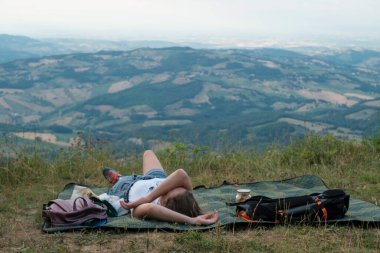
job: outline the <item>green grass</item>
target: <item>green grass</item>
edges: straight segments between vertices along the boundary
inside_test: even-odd
[[[89,252],[100,251],[117,252],[121,251],[136,252],[315,252],[378,252],[380,248],[380,228],[374,228],[322,226],[318,227],[296,226],[282,226],[270,228],[254,228],[234,230],[227,230],[221,227],[205,232],[168,233],[160,231],[118,233],[113,231],[100,231],[46,234],[41,232],[42,219],[41,214],[42,204],[56,197],[65,184],[72,182],[102,186],[107,185],[101,174],[101,167],[106,166],[117,168],[124,174],[141,171],[141,154],[128,154],[117,159],[113,158],[110,150],[104,147],[89,148],[77,147],[62,150],[53,158],[41,149],[38,142],[33,148],[18,149],[10,157],[8,152],[1,153],[0,168],[0,252]],[[178,168],[185,168],[192,178],[194,185],[220,185],[225,179],[237,183],[267,180],[277,180],[307,174],[313,174],[322,178],[329,187],[343,188],[355,198],[359,198],[378,205],[380,201],[380,156],[377,137],[359,143],[343,141],[332,136],[328,135],[323,137],[309,136],[282,149],[272,146],[261,153],[236,147],[217,153],[207,147],[176,144],[169,148],[157,153],[163,165],[169,173]],[[2,142],[0,150],[9,150],[8,143]]]

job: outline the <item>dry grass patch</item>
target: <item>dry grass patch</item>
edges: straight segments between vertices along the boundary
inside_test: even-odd
[[[101,175],[101,168],[105,166],[113,167],[125,174],[141,171],[141,154],[130,154],[123,158],[116,160],[107,152],[100,149],[87,149],[76,147],[60,153],[57,157],[48,159],[37,149],[33,152],[18,152],[15,158],[3,157],[0,164],[0,252],[182,252],[371,252],[380,252],[380,228],[365,229],[361,227],[307,226],[250,227],[246,229],[217,227],[211,230],[200,232],[193,231],[180,233],[159,231],[99,230],[64,233],[46,234],[41,231],[42,220],[41,213],[42,204],[56,197],[65,184],[72,182],[91,185],[106,186],[107,184]],[[378,201],[380,178],[378,172],[380,158],[376,142],[364,142],[360,143],[344,142],[331,136],[320,137],[312,136],[282,149],[270,148],[261,153],[236,148],[217,153],[210,151],[207,147],[178,144],[166,148],[157,154],[168,173],[178,168],[185,168],[192,177],[194,185],[218,186],[226,179],[232,182],[249,182],[269,180],[277,180],[307,174],[314,174],[324,179],[328,186],[347,189],[351,196],[373,202]]]
[[[316,133],[321,132],[329,128],[333,127],[334,126],[329,124],[318,122],[313,122],[305,121],[289,118],[282,118],[278,119],[278,122],[284,122],[295,125],[303,127],[311,131],[316,132]]]
[[[58,140],[57,136],[53,135],[55,134],[48,133],[44,133],[28,132],[17,132],[12,134],[16,135],[15,136],[26,139],[31,140],[39,140],[50,143],[62,146],[69,146],[70,144],[65,142],[59,141]]]
[[[357,101],[349,99],[345,96],[341,94],[335,92],[324,90],[320,91],[300,90],[297,93],[303,97],[310,99],[320,100],[325,101],[332,104],[341,105],[345,105],[349,107],[353,106],[353,105],[357,104]]]
[[[132,88],[133,86],[133,85],[130,81],[126,80],[125,80],[123,81],[122,81],[111,84],[109,88],[108,89],[108,93],[116,93],[126,89]]]

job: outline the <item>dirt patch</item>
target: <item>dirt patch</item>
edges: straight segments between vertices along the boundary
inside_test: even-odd
[[[170,116],[191,116],[196,114],[200,112],[199,111],[195,109],[185,108],[181,107],[183,106],[183,102],[179,102],[169,105],[168,104],[165,108],[166,114]]]
[[[126,80],[115,83],[111,84],[111,85],[108,90],[108,93],[116,93],[126,89],[132,88],[133,86],[133,85],[130,81]]]
[[[377,113],[378,111],[374,109],[366,109],[359,111],[345,116],[346,119],[359,120],[370,119],[373,115]]]
[[[209,101],[209,97],[208,93],[209,91],[217,88],[217,85],[213,84],[206,84],[205,86],[204,84],[202,91],[199,93],[192,99],[189,101],[192,102],[194,104],[210,104],[211,106],[211,102]]]
[[[139,69],[143,69],[145,70],[155,68],[160,66],[160,62],[157,62],[153,60],[155,59],[150,59],[148,60],[130,60],[128,63],[133,66]]]
[[[357,131],[354,132],[349,129],[345,128],[338,128],[335,130],[328,130],[329,135],[330,134],[332,134],[335,136],[343,139],[354,140],[358,141],[362,140],[362,133]]]
[[[285,96],[288,97],[290,96],[290,92],[289,87],[285,84],[279,81],[264,81],[260,83],[261,87],[262,87],[261,90],[269,95],[277,94],[281,96]]]
[[[96,58],[98,58],[104,60],[112,59],[114,56],[110,55],[102,54],[98,54],[93,56]]]
[[[295,111],[299,112],[306,112],[312,110],[316,108],[316,104],[314,103],[308,103],[310,104],[306,104],[302,106]]]
[[[169,142],[167,142],[159,140],[150,140],[148,141],[150,148],[150,149],[154,150],[156,152],[164,150],[172,146],[173,145]]]
[[[326,123],[314,122],[305,121],[289,118],[281,118],[277,121],[280,122],[284,122],[295,125],[303,127],[311,131],[316,132],[321,132],[329,128],[333,127],[333,125],[327,124]]]
[[[175,110],[168,110],[166,111],[167,115],[172,116],[191,116],[195,115],[199,113],[199,110],[187,108],[179,108]]]
[[[127,118],[129,119],[130,114],[130,110],[126,109],[119,109],[112,106],[106,105],[98,105],[100,106],[96,106],[95,109],[100,111],[104,113],[106,113],[110,115],[114,118],[116,119]]]
[[[306,112],[317,109],[321,108],[322,109],[323,109],[329,106],[328,104],[316,101],[317,102],[309,103],[305,104],[299,107],[296,111],[299,112],[303,113]]]
[[[214,69],[225,69],[227,65],[228,62],[221,62],[223,63],[219,63],[213,66]]]
[[[117,119],[128,118],[129,121],[129,116],[136,114],[139,115],[144,115],[148,118],[154,118],[157,114],[157,112],[150,107],[146,105],[138,105],[123,109],[116,108],[112,106],[106,105],[101,105],[94,107],[97,110],[101,111],[101,112],[110,114],[112,116]]]
[[[68,90],[73,98],[78,102],[80,101],[89,99],[91,96],[91,92],[89,88],[70,88]]]
[[[11,110],[12,108],[5,100],[4,98],[0,98],[0,106],[5,107],[3,108]]]
[[[143,145],[143,140],[140,138],[132,137],[127,140],[127,141],[135,144],[140,146]]]
[[[364,105],[376,107],[380,107],[380,100],[375,100],[377,101],[371,101],[364,103]]]
[[[37,138],[39,138],[43,141],[50,142],[55,142],[57,141],[57,137],[55,135],[48,133],[41,133],[23,132],[18,132],[13,134],[19,137],[27,139],[34,140]]]
[[[24,91],[19,89],[15,89],[1,88],[0,91],[0,93],[12,94],[19,93],[24,93]]]
[[[189,120],[147,120],[149,121],[145,121],[142,125],[144,127],[148,127],[159,126],[161,127],[168,126],[183,125],[190,124],[193,122]]]
[[[190,99],[190,102],[194,104],[208,104],[212,106],[212,104],[210,101],[210,97],[216,97],[231,101],[237,101],[241,100],[240,96],[238,95],[242,92],[238,89],[232,88],[228,89],[224,88],[220,85],[211,83],[207,83],[205,84],[204,84],[202,89],[194,98]]]
[[[271,61],[261,60],[258,61],[264,64],[262,65],[266,66],[264,67],[275,69],[280,68],[280,66]]]
[[[47,101],[54,105],[56,107],[57,107],[72,103],[74,101],[66,94],[65,89],[61,88],[57,88],[59,89],[53,89],[41,90],[31,94],[34,96]]]
[[[43,59],[37,62],[35,62],[29,63],[29,66],[32,67],[49,66],[57,64],[60,61],[56,59]]]
[[[58,145],[63,146],[69,146],[69,144],[65,142],[58,141],[57,137],[53,134],[47,133],[42,133],[24,132],[17,132],[12,134],[16,135],[15,136],[26,139],[33,140],[39,139],[42,141]]]
[[[134,85],[137,85],[142,83],[145,82],[149,81],[151,79],[151,75],[149,74],[141,74],[143,75],[138,75],[134,76],[128,80]]]
[[[319,64],[323,66],[329,67],[330,65],[325,62],[321,60],[313,59],[314,60],[310,60],[313,62]]]
[[[204,85],[200,93],[197,94],[194,98],[189,101],[193,103],[194,104],[204,104],[202,103],[210,104],[211,106],[211,102],[209,100],[209,92],[213,91],[216,92],[225,92],[228,90],[223,88],[219,85],[210,83],[208,83]]]
[[[377,74],[377,72],[367,68],[361,67],[357,67],[356,69],[362,72],[368,73],[371,74]]]
[[[347,97],[341,94],[335,92],[323,90],[321,91],[313,91],[305,90],[306,89],[298,91],[298,94],[306,98],[311,99],[326,101],[326,102],[337,105],[345,105],[349,107],[354,106],[357,102],[358,101],[348,99]]]
[[[24,117],[23,116],[23,121],[24,123],[28,123],[40,120],[41,118],[41,116],[39,115],[29,115]]]
[[[370,96],[354,93],[344,93],[345,96],[350,97],[358,98],[364,100],[371,100],[375,98]]]
[[[12,118],[8,115],[4,114],[3,114],[1,115],[0,116],[0,123],[8,124],[12,124],[13,122]]]
[[[105,112],[109,112],[115,110],[116,110],[116,108],[110,105],[98,105],[100,106],[96,106],[95,109],[99,111],[104,113]]]
[[[173,80],[173,84],[180,85],[182,85],[187,84],[191,82],[191,80],[186,77],[182,76],[181,76],[179,77],[178,77]]]
[[[67,126],[74,120],[75,116],[64,116],[66,117],[62,117],[55,119],[52,120],[47,122],[49,126],[50,125],[60,125]]]
[[[79,73],[88,71],[90,68],[88,67],[79,67],[74,69],[75,72],[79,72]]]
[[[277,102],[273,104],[272,105],[271,107],[276,110],[290,109],[294,110],[293,109],[297,108],[298,104],[294,103],[287,103],[281,102]]]
[[[21,100],[21,97],[17,97],[13,95],[8,95],[10,96],[6,96],[6,99],[22,106],[33,111],[38,112],[47,113],[52,111],[54,109],[45,106],[41,106],[36,104],[24,101]]]
[[[102,75],[107,73],[109,70],[107,67],[103,66],[100,66],[95,69],[95,73],[98,74]]]
[[[161,83],[166,81],[170,79],[171,75],[167,73],[160,73],[162,74],[155,75],[153,78],[152,82],[151,82],[152,84]]]

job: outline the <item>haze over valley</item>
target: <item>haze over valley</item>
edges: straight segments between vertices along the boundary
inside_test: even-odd
[[[320,0],[316,1],[292,0],[234,0],[111,0],[107,1],[89,0],[48,1],[2,0],[0,11],[0,129],[6,138],[11,137],[22,143],[39,141],[49,147],[59,148],[78,144],[85,139],[87,143],[108,143],[118,150],[140,150],[146,148],[160,149],[176,142],[208,146],[215,150],[232,145],[254,148],[261,148],[270,145],[283,145],[309,134],[321,135],[330,134],[343,139],[358,140],[377,134],[380,102],[379,76],[380,72],[380,1],[368,0]]]
[[[71,145],[78,132],[89,134],[99,140],[106,140],[118,147],[140,148],[144,146],[164,146],[171,142],[190,142],[194,144],[215,146],[225,141],[235,144],[261,146],[275,142],[282,144],[309,133],[318,134],[333,134],[342,138],[358,140],[374,132],[378,122],[380,66],[380,52],[375,50],[319,47],[265,48],[246,49],[238,48],[220,48],[210,44],[200,44],[186,45],[162,41],[124,42],[76,40],[55,40],[43,41],[25,37],[2,35],[0,39],[0,52],[2,56],[0,67],[0,126],[2,131],[24,139],[37,139],[63,146]]]

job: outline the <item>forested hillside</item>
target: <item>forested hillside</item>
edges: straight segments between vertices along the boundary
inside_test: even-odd
[[[109,140],[117,147],[139,148],[145,145],[163,144],[177,140],[198,144],[215,146],[222,141],[244,145],[272,143],[287,143],[292,138],[297,138],[309,132],[320,134],[330,133],[348,139],[359,139],[373,132],[377,126],[379,106],[380,53],[376,51],[325,51],[306,54],[278,49],[233,50],[229,49],[193,49],[185,46],[155,49],[145,48],[128,51],[102,51],[95,53],[70,54],[17,60],[0,64],[0,127],[5,132],[29,139],[37,139],[65,146],[79,133],[89,133],[98,140]]]

